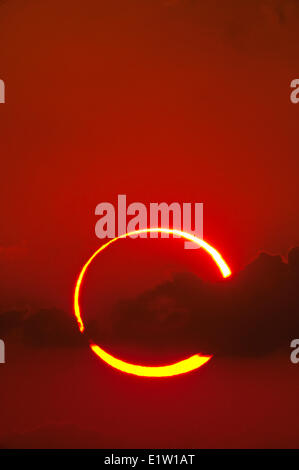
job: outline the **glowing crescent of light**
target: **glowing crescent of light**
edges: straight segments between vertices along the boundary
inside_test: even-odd
[[[95,344],[90,344],[92,351],[104,361],[111,366],[123,372],[140,376],[153,377],[167,377],[181,374],[195,370],[210,360],[212,356],[202,356],[198,354],[192,356],[186,359],[170,365],[160,366],[144,366],[128,363],[114,357]],[[76,282],[74,296],[74,310],[80,331],[83,332],[85,328],[81,316],[79,301],[80,288],[85,274],[88,267],[96,256],[111,244],[122,238],[145,233],[164,233],[179,236],[186,240],[194,242],[205,250],[213,258],[224,278],[228,277],[232,274],[230,269],[218,251],[202,239],[188,233],[174,229],[158,228],[146,228],[124,234],[111,240],[99,248],[88,260],[83,267]]]

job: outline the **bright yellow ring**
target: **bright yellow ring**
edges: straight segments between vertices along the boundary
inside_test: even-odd
[[[184,373],[189,372],[198,368],[210,360],[212,356],[202,356],[198,354],[192,356],[187,359],[170,365],[160,366],[145,366],[128,363],[114,357],[95,344],[90,344],[92,351],[104,361],[111,366],[123,372],[140,376],[153,377],[167,377]],[[218,251],[206,242],[199,238],[186,232],[174,229],[156,228],[146,228],[124,234],[111,240],[99,248],[88,260],[83,267],[76,282],[74,296],[74,311],[80,331],[83,332],[85,328],[82,320],[79,303],[79,298],[80,288],[85,274],[88,267],[97,255],[111,244],[122,238],[125,238],[129,236],[155,232],[176,235],[193,242],[200,246],[208,253],[209,253],[217,265],[224,278],[228,277],[232,274],[230,269]]]

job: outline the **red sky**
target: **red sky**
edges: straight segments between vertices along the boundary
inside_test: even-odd
[[[6,83],[6,103],[0,106],[1,191],[0,258],[1,309],[20,305],[53,306],[70,310],[74,282],[83,262],[100,244],[94,233],[96,204],[105,201],[115,203],[118,194],[126,194],[129,202],[204,202],[204,238],[220,250],[234,271],[241,270],[261,249],[285,255],[291,247],[299,244],[298,193],[299,162],[297,137],[299,108],[290,101],[290,82],[298,77],[299,31],[299,3],[294,0],[199,1],[193,0],[112,1],[9,0],[0,2],[0,78]],[[250,388],[255,387],[255,399],[261,393],[264,399],[238,443],[258,445],[272,428],[272,407],[261,413],[278,380],[260,383],[255,374],[256,361],[251,362],[248,373],[238,364],[232,372],[233,394],[219,402],[216,391],[225,384],[227,374],[214,377],[207,388],[206,399],[213,389],[216,410],[222,417],[215,444],[233,445],[240,410],[246,410]],[[161,445],[213,445],[211,422],[207,439],[191,439],[193,429],[199,429],[210,420],[191,379],[192,406],[200,411],[191,423],[184,421],[184,413],[192,413],[190,403],[179,410],[181,428],[169,441],[161,435]],[[42,400],[32,419],[19,417],[16,396],[10,398],[11,385],[3,392],[15,412],[11,433],[49,424],[51,413],[37,423],[48,404]],[[285,409],[276,407],[282,399],[287,403],[295,372],[286,359],[289,386],[273,396],[272,404],[279,416],[280,430],[295,416],[295,394]],[[78,395],[60,421],[74,422],[73,412],[80,413],[79,426],[87,427]],[[148,432],[122,442],[120,433],[114,444],[143,445],[154,430],[153,420]],[[85,397],[91,417],[96,406],[98,382],[93,384]],[[151,280],[161,263],[144,254],[147,279]],[[30,408],[38,391],[45,392],[38,380],[24,392]],[[55,401],[54,420],[59,420],[61,404],[68,398],[59,388],[59,374],[56,369],[55,386],[64,399]],[[178,400],[188,401],[184,387],[179,385],[175,396],[168,390],[174,408]],[[232,396],[240,400],[229,435],[222,437],[235,405]],[[293,443],[298,429],[293,427],[286,438],[273,438],[272,442]],[[23,383],[19,365],[7,375],[18,385]],[[137,291],[139,286],[132,265],[125,273]],[[37,357],[32,370],[33,377],[45,376]],[[113,378],[109,371],[107,390],[112,390],[120,377]],[[256,434],[256,422],[267,421],[264,433]],[[117,264],[117,256],[111,255],[111,262],[106,265],[109,274]],[[267,369],[277,374],[275,367],[260,364],[261,378]],[[109,290],[112,278],[106,274],[102,287]],[[164,408],[163,399],[157,394],[158,409]],[[186,253],[186,267],[191,267],[190,254]],[[79,380],[84,368],[81,364],[75,380]],[[103,416],[98,410],[94,417],[98,423]],[[171,417],[164,426],[163,431],[174,422]],[[129,418],[124,403],[123,419]],[[225,372],[234,366],[225,364]],[[136,427],[142,419],[136,415]]]
[[[37,291],[45,301],[62,302],[78,268],[98,242],[94,234],[96,204],[103,201],[115,202],[118,193],[127,194],[129,202],[204,202],[204,236],[227,256],[236,271],[263,249],[286,254],[289,247],[298,244],[298,208],[297,185],[298,166],[296,129],[299,109],[290,102],[290,81],[298,76],[297,2],[247,2],[227,1],[225,7],[216,2],[167,1],[89,2],[47,1],[5,2],[0,6],[0,72],[7,89],[6,104],[0,108],[0,151],[2,156],[1,213],[1,257],[4,263],[13,256],[5,276],[6,291],[14,284],[22,297]]]

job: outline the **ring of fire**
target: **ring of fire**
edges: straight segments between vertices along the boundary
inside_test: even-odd
[[[231,276],[231,270],[218,251],[206,242],[199,238],[186,232],[174,229],[158,228],[146,228],[124,234],[113,239],[100,247],[87,261],[82,268],[75,285],[74,298],[74,311],[78,324],[80,332],[83,332],[85,328],[81,315],[79,300],[80,289],[83,279],[88,267],[97,255],[110,245],[120,239],[139,234],[156,232],[161,233],[172,234],[193,242],[205,250],[212,258],[218,267],[224,278]],[[91,343],[90,348],[95,354],[112,367],[126,373],[147,377],[167,377],[181,374],[195,370],[210,360],[212,356],[203,356],[196,354],[184,360],[169,365],[159,366],[145,366],[128,363],[109,354],[96,344]]]

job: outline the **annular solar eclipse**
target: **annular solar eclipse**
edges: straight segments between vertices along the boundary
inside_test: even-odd
[[[96,256],[113,243],[120,239],[139,234],[156,232],[169,234],[178,236],[186,240],[191,241],[203,248],[212,258],[216,264],[224,278],[231,276],[231,270],[219,252],[205,241],[189,233],[174,229],[160,228],[147,228],[124,234],[110,240],[99,248],[86,262],[82,268],[75,285],[74,298],[74,311],[80,331],[83,333],[85,328],[81,314],[79,299],[80,291],[85,274],[89,266]],[[172,364],[160,366],[145,366],[126,362],[113,356],[105,351],[98,345],[91,342],[90,347],[95,354],[112,367],[126,373],[146,377],[168,377],[186,373],[199,368],[210,360],[212,356],[204,356],[196,354],[184,360]]]

